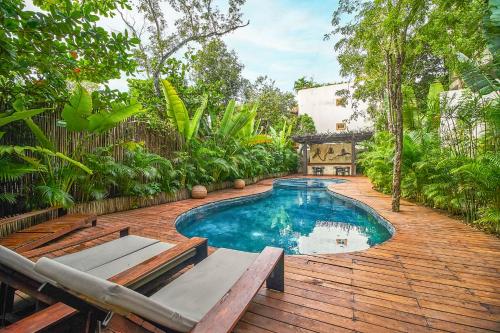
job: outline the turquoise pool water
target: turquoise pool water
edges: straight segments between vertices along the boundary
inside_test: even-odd
[[[265,246],[282,247],[287,254],[339,253],[366,249],[389,239],[393,232],[392,226],[358,203],[338,198],[325,189],[328,184],[339,180],[298,179],[279,180],[274,183],[273,190],[266,193],[253,196],[217,202],[194,209],[180,216],[176,224],[178,231],[188,237],[198,236],[208,238],[209,245],[259,253]]]

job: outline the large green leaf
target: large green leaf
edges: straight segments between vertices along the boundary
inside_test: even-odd
[[[234,118],[227,134],[228,137],[237,137],[240,131],[250,122],[255,118],[256,114],[252,111],[245,111],[237,114]]]
[[[54,151],[55,149],[54,145],[51,140],[47,138],[47,137],[39,127],[39,126],[35,124],[33,120],[29,118],[24,119],[24,120],[26,124],[30,129],[35,136],[38,141],[43,147],[48,149]]]
[[[165,98],[167,105],[167,116],[172,119],[179,133],[185,135],[186,131],[186,127],[189,123],[189,115],[187,110],[183,102],[179,96],[173,85],[167,80],[162,80],[162,87]]]
[[[44,108],[40,108],[42,109],[33,109],[29,110],[17,111],[12,114],[11,115],[0,118],[0,127],[1,127],[9,123],[19,120],[21,120],[32,117],[46,111],[48,109]]]
[[[192,138],[196,136],[198,131],[200,122],[203,114],[208,102],[208,97],[209,96],[205,95],[202,101],[202,104],[200,105],[192,119],[192,120],[189,121],[189,126],[185,126],[187,131],[185,134],[185,138],[188,143],[192,140]]]
[[[218,131],[220,135],[225,135],[227,132],[228,127],[231,120],[233,116],[235,108],[235,101],[231,99],[227,106],[223,115],[223,117],[219,127]]]
[[[461,73],[464,81],[470,90],[479,94],[482,96],[487,95],[491,93],[500,91],[500,83],[496,77],[496,73],[500,64],[493,62],[481,67],[464,55],[459,53],[459,59],[462,63]]]
[[[92,100],[90,95],[83,87],[79,86],[70,98],[69,102],[65,105],[62,112],[62,116],[66,124],[66,129],[73,131],[79,131],[88,130],[89,126],[89,120],[87,119],[92,113]]]
[[[106,111],[94,114],[88,117],[88,130],[92,132],[102,133],[114,127],[119,123],[134,115],[143,111],[142,107],[140,103],[136,103],[129,105],[119,105],[114,107],[111,112],[106,112]]]
[[[228,105],[224,114],[223,119],[217,133],[220,137],[225,138],[241,138],[253,134],[253,125],[256,114],[256,107],[253,107],[250,111],[246,105],[244,105],[239,112],[235,113],[235,108],[234,101],[231,101]]]
[[[27,151],[43,155],[55,157],[62,159],[90,174],[92,174],[92,170],[83,164],[59,152],[54,152],[50,150],[43,147],[35,146],[37,147],[29,146],[0,146],[0,156],[8,154],[14,154],[34,166],[39,167],[42,165],[37,160],[29,156],[25,156]]]

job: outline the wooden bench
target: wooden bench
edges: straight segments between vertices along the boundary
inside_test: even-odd
[[[51,207],[45,209],[32,211],[25,213],[19,214],[12,216],[0,218],[0,237],[4,237],[20,230],[25,229],[37,224],[44,222],[48,220],[54,219],[64,215],[64,210],[58,207]]]
[[[16,232],[4,237],[0,238],[0,244],[17,252],[23,252],[31,250],[46,244],[49,242],[66,235],[71,232],[90,225],[95,226],[97,219],[96,215],[82,214],[70,214],[72,215],[67,215],[35,225],[25,229]]]

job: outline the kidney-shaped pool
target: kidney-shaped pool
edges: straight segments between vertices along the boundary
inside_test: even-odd
[[[329,180],[297,178],[276,180],[271,191],[255,195],[211,203],[191,210],[179,216],[176,221],[177,231],[188,237],[198,236],[207,238],[209,245],[259,253],[266,245],[284,248],[286,254],[314,254],[339,253],[366,249],[389,239],[395,231],[392,225],[378,215],[369,207],[359,202],[341,196],[326,189],[329,184],[343,181],[334,179]]]

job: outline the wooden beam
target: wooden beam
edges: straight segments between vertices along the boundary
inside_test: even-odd
[[[115,283],[125,285],[133,285],[147,274],[151,274],[162,267],[164,265],[172,261],[193,250],[205,248],[207,247],[207,239],[196,237],[194,237],[169,249],[127,270],[112,277],[110,280]],[[194,253],[193,257],[197,255]]]
[[[0,329],[0,333],[31,333],[45,331],[54,326],[69,318],[77,313],[76,310],[62,303],[57,303],[49,307],[41,310],[6,327]]]

